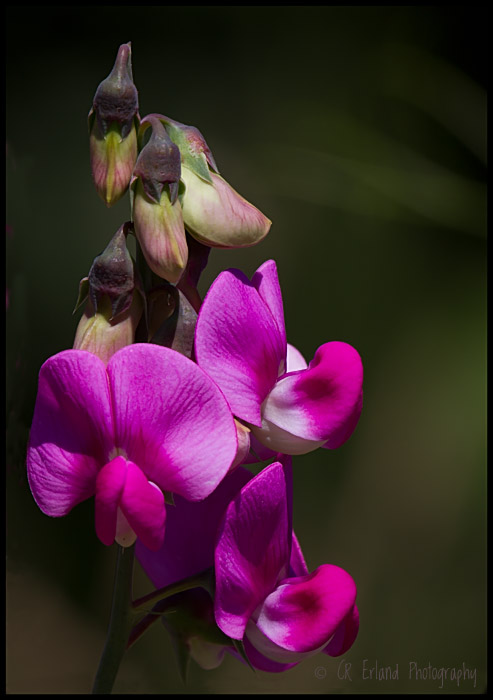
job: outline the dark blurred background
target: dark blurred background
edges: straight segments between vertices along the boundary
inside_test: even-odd
[[[34,505],[25,474],[25,450],[41,364],[51,355],[71,346],[79,315],[72,316],[80,279],[129,213],[128,196],[107,211],[93,188],[89,170],[87,116],[97,84],[110,73],[119,44],[132,41],[134,78],[140,95],[140,115],[157,111],[201,129],[225,179],[274,221],[267,239],[249,250],[213,251],[201,285],[203,293],[222,269],[239,266],[250,276],[265,259],[276,258],[283,291],[288,338],[309,360],[320,343],[343,339],[358,348],[365,366],[365,403],[360,423],[350,441],[337,451],[322,450],[294,459],[294,524],[311,571],[322,563],[338,564],[351,573],[357,583],[361,633],[344,661],[351,664],[351,680],[338,678],[339,661],[319,654],[282,675],[254,673],[229,656],[217,670],[207,672],[192,663],[187,688],[181,683],[166,630],[158,624],[126,655],[114,691],[122,693],[431,693],[481,692],[486,684],[486,10],[478,6],[406,7],[7,7],[7,229],[7,475],[7,692],[12,693],[88,693],[104,642],[110,607],[115,551],[100,544],[94,533],[92,501],[82,503],[64,519],[49,519]],[[421,667],[476,669],[476,683],[409,679],[409,663]],[[399,666],[399,681],[380,682],[362,677],[365,666]],[[136,570],[136,595],[151,590],[144,574]]]

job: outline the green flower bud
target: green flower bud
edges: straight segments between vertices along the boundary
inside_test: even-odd
[[[98,193],[108,207],[112,205],[121,198],[128,188],[137,156],[138,94],[132,78],[131,57],[131,47],[130,43],[121,45],[111,74],[98,86],[89,115],[90,149],[91,169],[94,182]]]
[[[268,233],[272,222],[259,210],[240,195],[220,176],[212,154],[204,138],[198,129],[161,116],[172,141],[179,147],[182,161],[181,180],[185,186],[185,190],[181,197],[183,216],[186,229],[200,242],[213,247],[233,248],[251,246],[262,240]]]
[[[85,310],[77,328],[73,347],[90,351],[97,355],[106,363],[117,350],[134,342],[136,330],[144,308],[143,298],[136,275],[134,263],[126,246],[126,237],[129,227],[127,222],[117,231],[104,251],[96,257],[90,269],[89,276],[81,281],[78,301],[76,309],[87,299]]]
[[[147,116],[142,123],[143,128],[152,125],[151,137],[140,153],[135,168],[131,187],[132,195],[132,214],[136,235],[147,263],[151,270],[161,278],[173,283],[178,282],[187,264],[188,252],[181,206],[178,196],[178,190],[180,174],[180,150],[173,144],[159,120]]]

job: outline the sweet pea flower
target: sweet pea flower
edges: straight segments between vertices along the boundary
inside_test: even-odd
[[[277,461],[255,477],[242,466],[227,475],[211,495],[200,503],[192,503],[178,497],[169,512],[164,542],[159,551],[151,551],[139,539],[136,549],[137,558],[156,588],[161,588],[202,572],[215,564],[216,588],[215,604],[210,598],[207,606],[204,590],[194,589],[173,596],[167,605],[179,614],[182,608],[195,611],[195,624],[190,624],[185,642],[188,653],[205,669],[220,665],[226,651],[241,659],[231,640],[242,640],[249,662],[257,669],[272,672],[284,671],[318,650],[335,657],[346,652],[354,641],[358,630],[358,613],[354,602],[356,591],[352,578],[337,566],[324,565],[310,575],[292,528],[291,465],[287,460],[284,467]],[[257,613],[264,604],[267,611],[276,606],[287,628],[292,631],[293,640],[279,644],[265,637],[264,629]],[[225,636],[222,642],[211,622],[214,610],[216,623]],[[163,622],[170,629],[170,624],[164,615]]]
[[[106,546],[115,540],[123,546],[130,546],[137,537],[151,550],[160,548],[165,530],[165,492],[172,492],[191,500],[202,500],[214,490],[228,470],[237,452],[236,428],[228,405],[220,391],[200,368],[177,351],[151,344],[134,344],[117,351],[106,365],[99,357],[85,350],[66,350],[48,359],[40,370],[38,390],[27,454],[28,479],[35,501],[45,514],[55,517],[64,516],[78,503],[95,495],[95,533]]]
[[[254,439],[275,452],[294,455],[307,453],[319,447],[336,449],[349,438],[357,424],[362,408],[362,390],[363,370],[360,356],[352,346],[344,342],[332,341],[320,346],[308,367],[300,352],[286,341],[282,299],[275,261],[269,260],[256,271],[251,281],[239,270],[233,269],[222,272],[211,286],[199,313],[195,338],[196,361],[211,377],[223,391],[235,416],[247,424]]]
[[[275,462],[266,468],[244,486],[228,507],[219,534],[215,552],[215,619],[220,629],[232,639],[243,640],[246,653],[254,665],[265,670],[283,670],[320,651],[338,657],[350,648],[358,634],[359,616],[355,603],[356,587],[352,578],[341,567],[325,564],[309,573],[298,543],[292,532],[292,495],[291,466]]]

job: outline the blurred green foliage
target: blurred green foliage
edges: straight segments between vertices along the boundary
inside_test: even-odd
[[[37,508],[28,489],[24,460],[40,365],[51,355],[72,345],[78,316],[72,316],[80,280],[129,213],[128,197],[108,211],[97,197],[90,178],[86,119],[97,85],[110,72],[119,44],[132,40],[134,78],[140,93],[140,113],[160,112],[201,129],[226,180],[274,221],[270,235],[259,245],[248,250],[213,251],[202,281],[203,293],[222,268],[240,267],[249,275],[270,256],[278,262],[289,340],[309,359],[322,342],[345,339],[361,352],[365,368],[365,403],[361,421],[350,441],[336,452],[321,450],[294,460],[294,524],[311,570],[326,561],[346,568],[357,582],[361,624],[359,639],[344,660],[352,664],[352,681],[338,679],[338,661],[317,655],[283,675],[256,674],[229,657],[218,670],[206,672],[193,665],[188,688],[182,686],[164,627],[157,625],[127,654],[114,690],[124,693],[331,692],[481,692],[486,685],[486,13],[477,7],[199,7],[188,6],[18,7],[7,10],[7,316],[7,690],[12,693],[88,692],[104,640],[111,596],[114,551],[101,545],[94,534],[92,502],[84,502],[62,520],[46,518]],[[408,663],[477,669],[477,685],[409,679]],[[362,679],[363,660],[369,665],[399,665],[399,681],[380,682]],[[136,594],[150,590],[143,573],[136,571]]]

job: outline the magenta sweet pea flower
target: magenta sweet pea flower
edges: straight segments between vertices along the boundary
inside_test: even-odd
[[[255,665],[266,670],[283,670],[269,665],[273,662],[285,668],[321,651],[333,656],[345,653],[353,643],[357,635],[359,624],[358,610],[355,604],[356,586],[350,575],[337,566],[326,564],[309,573],[291,526],[291,482],[290,467],[275,462],[246,484],[228,507],[215,549],[215,573],[216,577],[215,616],[219,628],[232,639],[243,640],[247,654]]]
[[[237,452],[236,428],[228,404],[218,389],[204,372],[186,357],[170,349],[150,344],[134,344],[120,350],[112,356],[107,365],[93,353],[80,350],[66,350],[48,359],[41,369],[27,456],[28,479],[36,503],[45,514],[56,517],[66,515],[75,505],[95,495],[95,522],[97,537],[108,546],[115,540],[124,546],[132,544],[137,536],[150,549],[158,549],[163,542],[166,516],[164,492],[169,491],[191,500],[202,500],[214,490],[228,470]]]
[[[200,311],[196,328],[195,347],[197,362],[219,386],[230,404],[233,414],[247,424],[258,441],[275,452],[294,455],[307,453],[319,447],[334,449],[343,444],[352,434],[361,413],[363,370],[360,356],[352,346],[343,342],[328,342],[318,348],[314,358],[308,366],[300,352],[286,342],[282,299],[275,261],[269,260],[258,269],[250,282],[242,272],[233,269],[222,272],[211,286]]]
[[[284,671],[318,650],[333,656],[345,653],[353,643],[358,631],[358,612],[355,604],[356,588],[350,576],[337,566],[324,565],[309,575],[299,544],[292,530],[291,466],[275,462],[255,477],[242,466],[226,476],[214,492],[201,503],[192,503],[178,497],[169,512],[164,542],[159,551],[150,551],[143,542],[137,541],[136,557],[157,589],[202,572],[215,564],[216,584],[215,603],[204,609],[186,641],[190,654],[204,668],[210,668],[212,658],[218,666],[226,651],[240,658],[232,643],[214,643],[209,621],[214,604],[216,624],[231,639],[242,640],[249,660],[255,668],[270,672]],[[195,605],[198,601],[204,606],[203,590],[194,589],[181,594],[181,604]],[[277,615],[272,625],[264,620]]]

